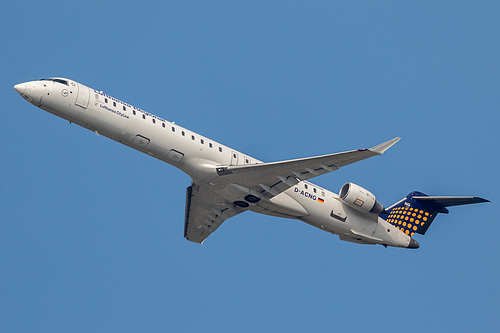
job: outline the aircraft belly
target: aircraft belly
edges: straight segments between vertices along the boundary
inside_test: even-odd
[[[300,218],[302,221],[324,231],[334,234],[341,234],[347,231],[346,226],[335,221],[329,219],[322,216],[311,215],[311,216]]]
[[[296,192],[293,187],[285,192],[288,193],[309,212],[309,216],[301,217],[300,220],[324,231],[336,234],[341,234],[348,231],[349,229],[346,223],[346,217],[342,210],[341,212],[338,206],[339,202],[333,196],[331,192],[328,192],[322,203],[317,200],[312,200],[306,196],[300,195],[300,192]],[[332,216],[331,213],[332,211],[337,213]]]
[[[350,229],[346,233],[338,235],[343,240],[358,242],[369,244],[381,244],[398,247],[405,247],[409,244],[410,237],[388,223],[385,220],[374,214],[370,214],[362,213],[346,205],[344,205],[345,210],[348,217],[346,222]]]
[[[264,208],[256,205],[249,208],[250,211],[261,214],[277,217],[289,219],[298,219],[298,217],[281,213],[280,213],[275,210],[271,210]]]
[[[283,192],[271,198],[268,203],[268,207],[274,208],[275,212],[282,213],[288,215],[297,217],[308,216],[309,212],[305,209],[303,205],[302,205],[293,198],[286,193]],[[258,202],[261,203],[267,203],[267,201]]]
[[[300,220],[324,231],[339,235],[341,240],[363,244],[385,244],[391,246],[406,247],[409,242],[408,237],[376,215],[363,213],[343,204],[334,193],[328,191],[323,203],[311,199],[306,196],[300,195],[301,191],[296,191],[292,188],[286,192],[291,194],[295,200],[305,208],[309,212],[309,216],[300,217]]]

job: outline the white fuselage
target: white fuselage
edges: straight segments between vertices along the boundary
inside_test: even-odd
[[[53,114],[175,166],[186,173],[196,182],[209,182],[218,177],[216,166],[240,165],[262,163],[257,159],[207,138],[105,94],[68,79],[52,79],[22,83],[14,88],[31,103]],[[325,231],[339,235],[342,240],[370,244],[380,244],[399,247],[407,247],[411,238],[375,214],[364,214],[342,203],[337,194],[306,181],[302,181],[268,201],[252,205],[247,209],[260,213],[277,216],[298,219]]]

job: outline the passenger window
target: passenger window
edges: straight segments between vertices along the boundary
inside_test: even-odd
[[[316,188],[313,188],[313,192],[316,193],[317,192]]]
[[[123,107],[123,111],[126,111],[126,107],[124,105]]]
[[[308,189],[308,185],[306,184],[304,184],[305,189]]]
[[[201,144],[204,144],[204,140],[202,139],[200,140]]]
[[[143,113],[142,118],[145,119],[146,119],[146,117]]]
[[[209,147],[212,148],[213,147],[212,143],[209,143]]]
[[[192,140],[195,140],[195,136],[193,135],[191,136]]]
[[[106,97],[105,99],[105,103],[108,103],[108,99]]]
[[[156,123],[156,121],[153,117],[152,122],[155,123]]]
[[[136,115],[136,111],[134,109],[133,111],[133,115]]]
[[[113,106],[116,107],[116,102],[113,102]]]
[[[183,130],[182,132],[182,136],[185,136],[185,132]]]
[[[165,125],[165,123],[162,123],[163,128],[167,127]]]
[[[219,152],[222,152],[222,148],[220,146],[219,148]]]
[[[172,132],[175,132],[175,127],[170,128],[172,129]]]

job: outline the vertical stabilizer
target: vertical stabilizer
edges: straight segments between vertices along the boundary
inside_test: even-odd
[[[434,196],[429,196],[423,193],[414,191],[410,193],[402,200],[393,205],[386,210],[388,214],[386,220],[410,236],[413,236],[415,232],[424,235],[439,212],[446,214],[449,212],[446,207],[486,202],[490,201],[478,197]]]

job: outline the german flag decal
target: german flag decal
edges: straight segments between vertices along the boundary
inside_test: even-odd
[[[318,197],[318,200],[317,198],[318,202],[323,203],[324,203],[324,199]]]

